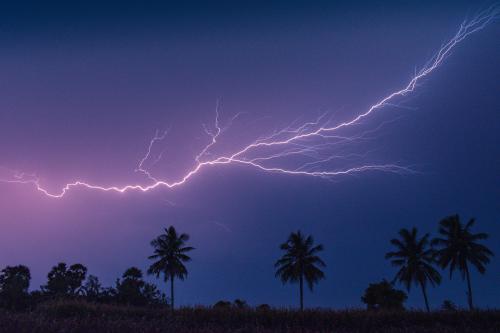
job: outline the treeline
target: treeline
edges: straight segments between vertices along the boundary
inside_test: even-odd
[[[39,290],[29,291],[31,276],[29,268],[22,265],[5,267],[0,273],[0,306],[12,310],[28,310],[33,309],[40,303],[57,299],[66,299],[85,300],[90,302],[139,306],[161,307],[167,305],[167,298],[155,285],[144,281],[142,271],[135,267],[128,268],[119,279],[117,279],[114,287],[103,287],[96,276],[87,274],[87,268],[79,263],[68,266],[64,263],[59,263],[51,269],[47,276],[47,283],[41,286]]]
[[[187,244],[189,237],[186,233],[179,234],[171,225],[163,234],[152,240],[153,254],[147,258],[153,261],[145,273],[162,279],[170,284],[170,294],[168,298],[155,285],[145,281],[141,270],[135,267],[128,268],[112,287],[103,287],[96,276],[87,274],[87,268],[81,264],[68,265],[60,263],[52,268],[47,276],[47,283],[41,286],[40,290],[29,292],[31,276],[28,267],[22,265],[16,266],[8,266],[0,272],[0,307],[16,310],[32,309],[38,304],[48,300],[64,298],[80,299],[95,303],[118,304],[151,307],[174,307],[174,283],[176,279],[184,280],[188,275],[186,263],[192,260],[188,254],[195,249]],[[479,273],[484,274],[493,252],[480,242],[488,238],[487,233],[473,233],[472,228],[475,224],[474,218],[463,224],[457,214],[442,219],[437,227],[439,236],[431,239],[430,234],[419,235],[417,228],[401,229],[398,237],[390,240],[393,250],[387,253],[386,257],[398,270],[392,281],[383,280],[369,285],[361,299],[366,304],[368,309],[402,310],[407,296],[404,291],[395,289],[395,283],[401,283],[409,293],[412,284],[418,286],[422,292],[427,311],[431,311],[427,293],[428,287],[440,284],[442,280],[440,270],[448,270],[451,278],[454,271],[458,271],[467,283],[467,299],[470,310],[474,309],[472,293],[471,269],[475,268]],[[295,283],[299,284],[300,310],[304,308],[304,286],[308,287],[312,292],[314,285],[326,278],[323,269],[327,266],[320,255],[324,250],[323,245],[314,243],[313,237],[304,235],[301,231],[291,233],[285,242],[280,245],[283,254],[275,263],[275,276],[285,283]],[[225,309],[232,308],[241,309],[247,307],[246,302],[237,299],[235,302],[219,301],[213,307]],[[451,301],[444,301],[442,308],[449,310],[456,308]],[[261,308],[269,308],[266,304]]]

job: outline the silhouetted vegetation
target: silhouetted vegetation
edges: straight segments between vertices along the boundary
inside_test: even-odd
[[[473,310],[473,303],[471,282],[469,264],[476,268],[483,275],[486,270],[486,264],[488,264],[493,253],[485,246],[478,243],[478,241],[487,239],[489,234],[483,233],[472,234],[470,230],[475,223],[475,219],[470,219],[468,223],[464,226],[461,222],[458,215],[454,215],[444,219],[440,222],[439,233],[443,238],[435,238],[432,243],[440,248],[437,252],[438,261],[442,268],[449,267],[450,279],[454,270],[457,269],[461,272],[462,278],[467,280],[467,285],[468,289],[467,296],[469,308]]]
[[[151,246],[154,248],[154,254],[149,257],[149,259],[156,260],[148,269],[148,274],[154,274],[158,278],[162,273],[165,281],[170,280],[170,288],[171,292],[170,303],[173,310],[174,308],[174,279],[177,278],[183,280],[186,278],[188,273],[184,263],[190,261],[191,259],[186,253],[193,250],[193,247],[185,246],[185,244],[189,239],[189,235],[183,233],[179,235],[173,226],[171,226],[167,229],[165,229],[165,233],[159,236],[151,242]]]
[[[87,300],[94,302],[101,300],[105,293],[97,276],[91,275],[89,275],[85,284],[83,287],[84,295],[86,296]]]
[[[121,280],[116,281],[116,298],[118,303],[135,306],[156,305],[166,304],[165,295],[160,292],[155,285],[148,283],[143,280],[143,275],[141,270],[135,267],[131,267],[124,272]]]
[[[214,309],[225,310],[230,309],[232,305],[231,302],[223,300],[219,300],[221,301],[216,302],[213,306]]]
[[[367,310],[404,310],[404,303],[407,299],[407,295],[403,291],[395,289],[394,286],[385,280],[381,281],[383,282],[378,283],[374,283],[369,285],[361,299],[367,306]]]
[[[28,290],[31,278],[30,271],[28,267],[21,265],[16,266],[8,266],[0,272],[0,306],[10,309],[19,310],[25,308],[27,305],[29,298]]]
[[[433,267],[435,263],[435,251],[430,247],[429,240],[429,234],[425,234],[420,240],[417,235],[417,229],[413,228],[411,231],[406,229],[401,229],[399,233],[401,239],[392,239],[391,243],[396,247],[396,251],[391,251],[386,254],[386,258],[391,260],[392,265],[400,268],[393,280],[404,284],[407,290],[410,291],[412,283],[420,286],[424,297],[425,305],[428,312],[430,309],[427,294],[427,286],[429,282],[433,286],[441,282],[441,276],[437,270]]]
[[[443,311],[456,311],[458,310],[457,307],[452,301],[448,300],[444,300],[442,304],[441,309]]]
[[[0,310],[0,333],[57,332],[67,332],[148,333],[152,332],[205,333],[253,332],[258,333],[291,332],[314,333],[318,332],[353,333],[494,333],[500,332],[500,311],[442,311],[429,313],[417,311],[382,311],[348,310],[339,311],[325,310],[305,310],[301,311],[280,309],[272,309],[262,311],[250,308],[240,309],[232,307],[224,310],[201,307],[176,309],[174,313],[168,308],[153,308],[93,303],[76,300],[55,300],[41,305],[33,312],[5,312]]]
[[[87,268],[80,264],[73,264],[68,269],[65,263],[59,263],[58,265],[54,266],[48,274],[47,278],[48,278],[47,284],[40,287],[45,294],[61,296],[71,295],[73,296],[79,294],[82,290],[82,284],[86,277],[87,272]]]
[[[284,283],[299,283],[300,299],[300,311],[272,308],[267,303],[253,307],[244,300],[236,298],[233,302],[222,300],[209,307],[201,307],[174,309],[174,278],[185,279],[189,273],[185,264],[192,259],[186,254],[195,248],[185,245],[189,239],[188,234],[179,234],[172,226],[151,242],[154,252],[148,259],[154,260],[147,272],[170,282],[171,299],[167,298],[154,284],[145,281],[141,269],[131,266],[116,281],[114,286],[103,287],[97,276],[89,274],[85,265],[59,263],[48,272],[46,282],[40,289],[29,292],[31,277],[29,268],[22,265],[6,267],[0,271],[0,332],[165,332],[297,332],[432,332],[500,332],[500,311],[462,311],[450,300],[445,300],[438,312],[405,311],[406,292],[394,288],[394,282],[402,283],[409,292],[411,285],[418,285],[423,293],[426,309],[430,311],[426,290],[428,285],[438,285],[442,278],[435,267],[449,269],[450,279],[454,270],[458,270],[467,281],[469,310],[473,309],[470,275],[470,264],[483,274],[493,252],[478,242],[489,237],[484,233],[472,234],[473,219],[463,226],[457,215],[442,219],[439,225],[440,238],[429,241],[429,233],[419,237],[416,228],[399,230],[399,238],[390,240],[395,249],[385,255],[399,269],[392,283],[385,280],[370,284],[361,298],[369,311],[356,310],[342,311],[320,310],[303,310],[303,283],[307,283],[310,289],[325,276],[322,270],[326,265],[318,255],[323,249],[323,245],[315,245],[312,236],[305,236],[299,231],[291,233],[286,242],[279,247],[285,253],[275,264],[275,275]]]
[[[221,300],[215,303],[213,306],[214,309],[222,310],[237,309],[245,309],[249,308],[249,307],[246,301],[239,299],[235,299],[233,303],[229,302],[230,301]]]
[[[320,269],[327,266],[317,254],[323,250],[323,245],[318,245],[314,246],[314,242],[312,236],[304,237],[300,231],[291,233],[287,241],[279,247],[286,253],[274,264],[277,269],[275,275],[284,283],[290,282],[294,283],[299,282],[300,298],[300,308],[302,311],[304,307],[303,300],[303,285],[305,280],[310,290],[312,290],[314,285],[324,278],[324,272]]]

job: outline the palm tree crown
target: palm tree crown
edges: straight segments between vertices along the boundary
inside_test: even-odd
[[[430,311],[426,293],[427,281],[433,286],[440,283],[441,279],[441,274],[432,266],[435,262],[435,251],[429,245],[429,234],[425,234],[422,238],[418,239],[416,227],[410,230],[406,229],[399,230],[400,239],[392,239],[390,243],[395,246],[397,250],[386,253],[386,259],[391,259],[392,266],[401,267],[393,280],[404,284],[409,292],[412,283],[421,286],[427,310]]]
[[[292,232],[286,242],[280,245],[280,249],[286,252],[275,264],[277,270],[275,275],[280,278],[283,283],[290,282],[294,283],[299,281],[300,287],[300,306],[303,310],[303,281],[305,280],[312,291],[313,285],[321,279],[324,279],[324,272],[320,269],[327,266],[317,254],[323,250],[323,246],[319,245],[313,246],[314,242],[312,236],[305,237],[299,230],[296,233]]]
[[[470,219],[468,223],[464,225],[461,222],[458,215],[452,215],[440,221],[439,233],[444,238],[435,238],[431,243],[438,247],[437,255],[439,264],[443,269],[449,266],[450,278],[456,268],[460,271],[463,279],[467,278],[468,288],[468,302],[471,309],[473,308],[471,287],[470,280],[469,263],[473,265],[481,274],[485,273],[486,269],[485,265],[489,263],[491,255],[493,257],[493,252],[485,246],[478,243],[478,241],[487,239],[489,234],[483,233],[472,234],[471,229],[475,223],[475,219]]]
[[[174,279],[178,278],[183,281],[186,278],[188,273],[184,263],[189,262],[191,259],[186,253],[194,249],[193,247],[185,246],[186,243],[189,239],[189,235],[183,233],[179,235],[174,227],[170,225],[169,229],[165,229],[165,233],[151,241],[151,245],[154,249],[154,254],[148,257],[149,259],[156,260],[149,268],[147,273],[156,275],[157,278],[163,273],[165,281],[170,279],[171,285],[171,306],[174,307]]]

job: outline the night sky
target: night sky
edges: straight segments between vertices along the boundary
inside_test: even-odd
[[[456,31],[462,21],[480,9],[477,2],[374,2],[357,4],[325,2],[235,2],[167,4],[112,3],[68,2],[0,4],[0,168],[38,174],[42,186],[57,193],[66,183],[81,180],[105,186],[148,183],[148,179],[134,171],[156,130],[169,130],[166,138],[152,151],[163,158],[156,163],[148,162],[149,169],[158,179],[176,180],[193,167],[193,158],[210,140],[202,126],[213,126],[217,102],[222,124],[228,124],[232,117],[241,112],[212,154],[221,154],[294,123],[312,121],[325,112],[334,124],[349,120],[406,83]],[[477,220],[476,230],[491,234],[486,244],[496,253],[485,275],[471,274],[475,301],[479,307],[500,307],[500,202],[500,124],[499,120],[500,24],[496,21],[459,44],[439,68],[419,84],[414,92],[368,117],[351,134],[369,131],[370,135],[341,153],[360,153],[357,159],[327,165],[339,169],[355,163],[393,163],[411,168],[412,172],[369,171],[325,179],[318,177],[273,173],[235,164],[205,168],[180,187],[116,193],[74,187],[61,199],[48,198],[31,184],[0,184],[0,266],[23,264],[31,268],[33,289],[39,288],[51,267],[58,262],[82,263],[108,287],[131,265],[146,270],[152,249],[148,243],[170,225],[191,235],[193,250],[187,281],[177,284],[176,300],[180,305],[212,304],[221,299],[246,299],[251,306],[262,303],[287,307],[298,303],[298,286],[284,285],[274,277],[274,263],[280,255],[279,245],[298,228],[325,246],[326,279],[305,295],[305,306],[342,308],[362,306],[360,297],[369,283],[393,278],[396,270],[383,258],[400,227],[414,227],[436,235],[439,219],[458,212],[464,222],[474,216]],[[429,291],[429,301],[435,309],[447,298],[462,306],[466,306],[466,285],[457,273],[451,282],[445,272],[442,285]],[[424,304],[419,288],[413,288],[406,305],[420,307]]]

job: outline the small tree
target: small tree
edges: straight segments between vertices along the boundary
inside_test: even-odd
[[[117,281],[116,288],[116,296],[118,301],[122,303],[136,306],[153,305],[166,304],[165,296],[159,291],[155,285],[148,283],[143,280],[143,275],[141,270],[135,267],[131,267],[124,272],[122,279]]]
[[[120,303],[132,305],[144,305],[145,301],[142,295],[142,289],[146,283],[142,280],[143,275],[141,270],[135,267],[131,267],[124,272],[122,276],[122,279],[117,281],[116,287],[117,293],[117,297]]]
[[[457,311],[457,307],[452,301],[448,300],[444,300],[442,304],[441,309],[443,311],[449,311],[447,312]]]
[[[214,309],[223,310],[227,310],[231,308],[231,302],[223,300],[218,300],[213,306]]]
[[[406,301],[407,297],[406,293],[403,291],[395,289],[392,284],[385,280],[381,281],[383,282],[369,284],[369,287],[365,291],[364,296],[361,297],[362,301],[366,304],[368,310],[403,310],[404,308],[403,303]]]
[[[21,265],[16,266],[8,266],[0,272],[0,304],[8,308],[15,309],[20,309],[25,306],[28,295],[28,290],[31,278],[30,272],[28,267]]]
[[[68,289],[70,295],[74,295],[79,294],[82,290],[82,284],[86,277],[87,272],[87,268],[81,264],[74,264],[69,267],[67,273]]]
[[[146,282],[142,291],[142,293],[148,305],[167,305],[168,303],[165,294],[160,291],[157,287],[157,286],[151,283]]]
[[[97,277],[93,275],[89,275],[86,282],[83,287],[83,290],[88,300],[93,301],[98,301],[100,298],[102,294],[102,287],[99,281],[98,277]]]
[[[85,279],[87,272],[87,268],[80,264],[72,264],[68,269],[65,263],[59,263],[58,265],[54,266],[48,274],[48,279],[47,284],[40,287],[46,294],[63,296],[72,295],[72,296],[76,295],[82,291],[82,284]]]
[[[241,299],[235,299],[233,303],[235,308],[240,309],[244,309],[248,308],[248,305],[246,301]]]

